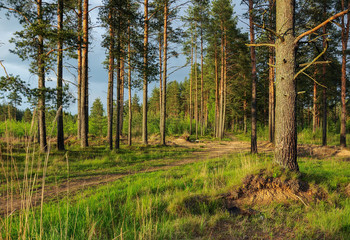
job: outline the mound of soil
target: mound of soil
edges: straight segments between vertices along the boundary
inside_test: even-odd
[[[277,202],[286,203],[292,200],[299,201],[306,205],[310,202],[325,199],[327,198],[327,193],[319,187],[311,187],[308,183],[303,181],[298,178],[294,178],[286,177],[284,172],[278,177],[274,177],[273,174],[269,173],[265,170],[261,170],[259,174],[253,175],[249,175],[243,179],[243,185],[229,193],[225,198],[227,209],[231,209],[235,207],[243,206],[266,205],[272,202]]]
[[[345,190],[345,194],[349,197],[350,197],[350,183],[346,186]]]

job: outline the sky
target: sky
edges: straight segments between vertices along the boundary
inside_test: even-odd
[[[9,74],[19,75],[21,79],[33,87],[37,87],[37,76],[30,73],[29,70],[29,66],[30,60],[22,61],[16,54],[10,53],[9,49],[14,49],[15,45],[8,42],[13,37],[13,33],[22,29],[22,26],[18,23],[18,19],[14,17],[7,18],[5,15],[5,10],[0,10],[0,59]],[[103,103],[107,103],[107,91],[108,73],[102,64],[106,57],[106,50],[101,47],[102,36],[106,30],[98,27],[93,29],[91,33],[92,39],[89,51],[89,95],[90,107],[92,106],[92,102],[97,98],[101,99]],[[246,25],[247,20],[242,17],[242,14],[247,11],[247,8],[236,3],[234,10],[239,19],[238,25],[244,32],[248,31],[247,24]],[[177,81],[182,81],[189,75],[190,67],[188,66],[177,71],[169,76],[168,82],[176,80]],[[179,58],[170,58],[168,67],[181,66],[187,61],[184,56],[180,56]],[[56,87],[56,78],[53,72],[47,75],[47,87]],[[93,25],[98,25],[98,9],[94,9],[90,14]],[[65,71],[63,78],[71,82],[76,82],[76,72],[75,76]],[[76,103],[72,103],[64,110],[75,114],[77,111]],[[102,0],[90,0],[90,9],[96,6],[102,5]],[[150,84],[149,89],[149,97],[152,92],[152,89],[158,84],[155,82]],[[76,87],[71,84],[70,89],[74,96],[76,96]],[[142,100],[142,91],[133,90],[132,96],[135,92]],[[173,46],[178,52],[182,52],[182,45]],[[174,26],[181,26],[182,24],[179,19],[174,22]],[[20,109],[24,109],[30,106],[24,101]],[[0,76],[6,76],[4,71],[1,67],[0,72]],[[181,4],[185,0],[178,0],[175,4]],[[180,14],[188,7],[186,5],[181,9]],[[70,60],[69,62],[76,65],[76,60]],[[125,99],[129,98],[126,93]]]

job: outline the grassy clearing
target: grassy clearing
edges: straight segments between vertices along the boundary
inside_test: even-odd
[[[350,217],[350,201],[342,192],[344,186],[350,182],[350,170],[347,162],[337,159],[318,160],[307,158],[300,159],[300,166],[303,178],[314,184],[319,184],[328,191],[329,197],[327,201],[317,203],[307,207],[300,203],[280,204],[276,203],[268,206],[256,206],[257,214],[250,216],[231,216],[224,208],[219,196],[227,192],[234,186],[240,184],[243,177],[260,169],[266,167],[270,168],[272,156],[263,154],[253,156],[249,155],[236,154],[220,159],[213,159],[174,168],[170,170],[147,173],[142,173],[126,177],[104,186],[88,190],[71,197],[67,191],[67,198],[44,204],[42,208],[42,215],[39,209],[12,215],[0,221],[0,226],[2,237],[21,238],[68,239],[191,239],[195,238],[212,239],[276,238],[281,237],[285,239],[293,237],[299,239],[350,239],[349,221]]]

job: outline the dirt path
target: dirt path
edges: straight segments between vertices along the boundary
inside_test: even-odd
[[[42,200],[42,196],[44,197],[44,201],[48,201],[62,198],[68,194],[72,195],[76,194],[80,191],[92,187],[94,187],[113,182],[124,177],[140,173],[144,173],[165,170],[175,167],[214,158],[223,156],[234,153],[245,153],[250,151],[250,144],[246,142],[234,140],[234,141],[209,142],[191,143],[183,139],[176,139],[168,143],[171,144],[181,146],[188,148],[194,148],[199,150],[193,152],[190,157],[175,161],[175,160],[164,166],[146,168],[139,171],[131,171],[120,174],[99,175],[75,179],[59,183],[55,186],[50,185],[45,187],[44,192],[41,188],[34,191],[28,191],[24,194],[7,194],[4,196],[0,196],[0,215],[9,215],[21,209],[28,209],[32,207],[40,205]],[[319,152],[323,153],[322,157],[326,154],[334,156],[339,153],[343,154],[347,154],[350,159],[350,152],[339,151],[335,148],[323,148],[327,150],[319,150],[320,147],[304,146],[300,148],[301,153]],[[259,142],[258,146],[259,152],[272,152],[273,148],[272,144],[265,142]],[[312,150],[314,149],[319,149],[316,151]]]

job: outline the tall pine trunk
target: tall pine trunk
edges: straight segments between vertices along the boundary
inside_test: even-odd
[[[147,97],[148,91],[148,21],[149,23],[148,14],[148,0],[145,0],[144,3],[144,50],[143,48],[144,54],[144,66],[143,92],[143,109],[142,130],[142,136],[143,144],[148,144],[147,122],[148,104],[148,95]]]
[[[322,142],[322,146],[326,146],[327,144],[327,89],[325,88],[323,88],[323,120]],[[322,65],[322,74],[323,84],[326,84],[326,65],[324,62]],[[326,46],[327,37],[326,34],[326,26],[324,26],[323,29],[323,48],[327,47]],[[324,6],[324,14],[326,17],[326,6]]]
[[[274,57],[274,48],[270,46],[269,51],[269,116],[268,120],[269,130],[269,141],[270,143],[274,143],[275,133],[275,87],[274,83],[275,75],[275,70],[273,66],[275,64]],[[270,28],[273,29],[273,24],[274,24],[272,16],[272,13],[270,13],[269,20]],[[274,6],[275,1],[273,0],[269,0],[269,5],[270,11],[272,11]],[[269,40],[271,44],[275,43],[274,39],[274,35],[271,33],[269,33]]]
[[[120,133],[121,137],[123,134],[123,130],[124,112],[124,93],[125,75],[125,66],[124,51],[122,51],[123,56],[121,58],[121,73],[120,94],[120,113],[119,111],[120,117],[119,127],[120,129]]]
[[[194,52],[195,57],[195,61],[194,65],[195,69],[194,68],[195,78],[195,87],[196,91],[195,96],[195,129],[196,139],[198,139],[198,79],[197,56],[197,33],[196,31],[195,33],[195,38],[194,36],[195,45],[194,49],[195,53]],[[196,30],[197,28],[197,26],[195,23],[195,32]]]
[[[82,90],[81,86],[82,80],[82,0],[78,0],[78,41],[77,43],[78,47],[77,51],[78,65],[77,73],[78,83],[78,117],[77,121],[78,125],[77,133],[78,135],[78,139],[81,139],[81,94]]]
[[[314,82],[313,91],[313,133],[317,132],[316,131],[317,123],[317,87],[316,82]],[[316,76],[316,70],[314,76],[315,78]]]
[[[252,82],[252,92],[251,113],[251,153],[257,153],[257,121],[257,116],[256,89],[256,83],[257,79],[256,64],[256,58],[255,47],[251,47],[250,51],[251,55],[251,62],[252,72],[251,76]],[[250,43],[253,44],[255,43],[255,38],[253,20],[253,0],[249,0],[249,14],[250,36]]]
[[[190,80],[190,98],[189,109],[190,115],[189,113],[190,119],[190,135],[192,135],[192,128],[193,112],[192,95],[193,91],[192,87],[193,89],[193,34],[191,31],[191,57],[190,62],[191,60]]]
[[[111,151],[113,148],[113,99],[114,77],[114,70],[115,66],[114,59],[114,39],[115,37],[113,24],[112,19],[113,13],[112,8],[110,8],[109,13],[109,25],[110,23],[109,30],[110,39],[109,46],[109,59],[108,80],[108,84],[107,103],[107,107],[108,129],[108,137],[109,147]]]
[[[280,0],[276,2],[276,31],[279,36],[283,36],[283,38],[277,38],[276,41],[276,118],[275,153],[275,161],[282,166],[291,170],[298,171],[299,169],[297,161],[297,143],[296,120],[296,92],[295,69],[295,50],[296,44],[294,43],[295,39],[294,32],[294,16],[295,0]]]
[[[218,134],[218,138],[222,139],[223,137],[222,129],[223,121],[223,116],[224,98],[224,51],[225,53],[224,44],[224,31],[223,22],[221,22],[221,28],[222,32],[221,39],[221,70],[220,89],[220,93],[219,112],[219,121]]]
[[[128,103],[128,108],[129,113],[128,124],[128,145],[131,146],[132,144],[132,106],[131,97],[132,99],[131,92],[131,75],[132,71],[131,60],[131,43],[130,22],[129,20],[128,33],[128,67],[129,65],[128,74],[128,98],[129,96]]]
[[[45,63],[43,57],[44,59],[44,38],[41,32],[38,37],[38,59],[37,63],[38,67],[38,87],[40,90],[40,94],[38,99],[39,125],[40,150],[43,152],[47,152],[46,126],[45,105]],[[42,16],[42,2],[43,1],[39,0],[37,2],[37,8],[38,24],[42,24],[43,17]]]
[[[81,91],[81,147],[86,148],[84,147],[88,147],[88,21],[88,12],[89,14],[88,8],[88,4],[89,6],[88,0],[84,0],[83,9],[83,39],[82,62],[82,68]]]
[[[65,149],[64,145],[64,141],[63,110],[63,83],[62,85],[63,79],[63,39],[61,31],[62,31],[63,25],[63,7],[64,1],[62,0],[58,0],[57,18],[58,26],[58,41],[57,48],[58,52],[57,61],[57,105],[58,113],[57,120],[57,149],[61,151]]]
[[[201,136],[205,135],[204,134],[204,117],[203,119],[204,113],[203,115],[204,109],[204,74],[203,69],[204,71],[203,65],[204,67],[203,60],[204,62],[203,43],[203,27],[201,22],[200,36],[201,40],[201,99],[200,116],[201,132]]]
[[[162,124],[161,130],[162,128],[161,137],[161,143],[162,145],[166,145],[166,139],[165,141],[166,131],[166,94],[167,74],[167,60],[168,36],[167,32],[168,20],[168,0],[165,0],[164,7],[164,34],[163,41],[164,43],[163,48],[164,54],[163,58],[164,62],[163,67],[163,79],[162,100],[162,110],[161,112],[162,120],[161,124]]]
[[[218,66],[218,53],[216,43],[215,45],[214,61],[215,67],[214,66],[215,70],[215,135],[218,139],[219,133],[218,129],[219,127],[219,83]]]
[[[161,31],[159,34],[158,45],[159,43],[159,110],[160,130],[160,134],[162,134],[162,114],[161,115],[162,109],[162,83],[163,85],[162,81],[163,67],[162,47],[162,40]]]
[[[348,13],[347,16],[347,21],[345,25],[345,16],[343,15],[341,20],[342,32],[341,30],[342,46],[342,60],[341,81],[341,119],[340,140],[340,146],[342,147],[346,147],[346,120],[347,116],[346,107],[346,75],[347,53],[347,48],[349,36],[350,20],[350,13]],[[346,10],[345,9],[345,5],[344,0],[342,0],[342,11]],[[350,0],[348,3],[348,8],[350,8]]]

